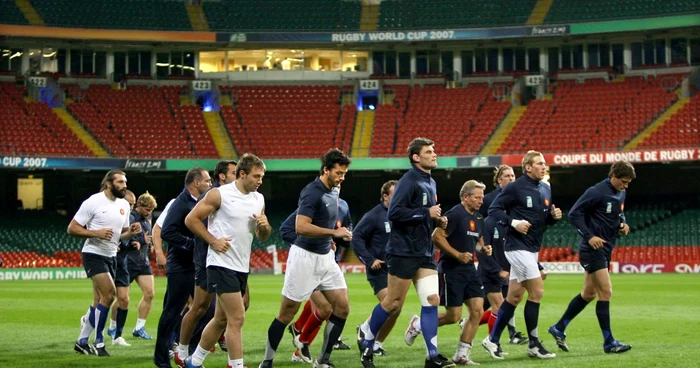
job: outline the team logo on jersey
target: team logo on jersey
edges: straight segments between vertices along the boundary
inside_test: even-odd
[[[390,233],[391,231],[391,226],[389,222],[387,221],[384,222],[385,231],[386,233]]]
[[[624,203],[621,203],[621,211],[624,211]]]
[[[120,209],[120,215],[124,215],[125,213],[124,209]]]
[[[427,193],[424,192],[423,195],[422,199],[423,205],[427,205],[428,203],[428,197]]]
[[[494,233],[493,238],[495,239],[499,239],[500,237],[500,236],[499,232],[497,228],[494,228]]]
[[[606,213],[612,213],[612,204],[611,202],[607,202],[606,207]]]
[[[526,196],[526,205],[528,208],[532,208],[533,207],[533,203],[532,198],[531,196]]]
[[[342,227],[342,223],[341,220],[337,220],[336,223],[336,228],[338,228]]]
[[[469,226],[471,231],[475,231],[476,229],[476,224],[474,220],[470,220],[469,222]]]
[[[547,198],[545,198],[544,201],[545,206],[549,207],[550,203],[549,199]]]

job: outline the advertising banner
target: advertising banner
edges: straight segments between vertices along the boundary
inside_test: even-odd
[[[21,280],[49,280],[72,279],[86,279],[87,277],[84,268],[48,268],[6,269],[0,269],[0,281]]]

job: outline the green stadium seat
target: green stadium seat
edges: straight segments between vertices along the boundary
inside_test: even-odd
[[[28,21],[16,5],[13,0],[0,0],[0,24],[8,24],[25,25],[29,25]]]
[[[555,0],[552,5],[545,19],[545,24],[568,23],[585,22],[616,19],[638,18],[695,13],[700,12],[700,2],[684,0],[667,0],[663,1],[649,0],[579,0],[575,1]]]

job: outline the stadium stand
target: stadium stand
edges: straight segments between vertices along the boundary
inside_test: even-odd
[[[668,15],[686,14],[700,11],[700,2],[689,0],[668,0],[664,1],[644,0],[579,0],[575,1],[555,0],[552,5],[545,19],[545,23],[570,23],[617,19],[641,18],[648,17]]]
[[[0,120],[6,128],[0,129],[0,154],[15,155],[27,155],[34,156],[38,155],[94,157],[91,151],[78,140],[73,134],[61,121],[46,104],[35,102],[24,102],[25,87],[18,87],[11,83],[0,83]]]
[[[34,7],[44,20],[47,26],[107,29],[147,29],[192,31],[184,3],[176,1],[122,0],[99,1],[87,0],[32,0]]]
[[[133,86],[126,90],[114,90],[108,85],[92,85],[85,93],[80,103],[72,103],[67,107],[70,111],[113,156],[120,157],[148,158],[197,157],[216,157],[217,155],[201,116],[196,114],[193,109],[187,108],[182,111],[177,102],[178,87],[159,87]]]
[[[674,102],[677,98],[676,94],[661,88],[659,80],[652,78],[631,77],[622,82],[607,82],[600,80],[587,80],[583,85],[575,81],[559,81],[552,100],[532,100],[527,110],[500,148],[498,154],[517,153],[532,149],[548,152],[561,152],[608,149],[616,149],[622,146],[641,131]]]
[[[655,132],[644,140],[638,147],[695,147],[700,146],[700,94],[696,94],[695,96],[691,97],[690,101]]]
[[[29,23],[23,14],[17,6],[13,0],[0,0],[0,24],[8,24],[25,25],[29,25]]]
[[[232,88],[221,86],[222,91],[232,90],[235,107],[222,106],[222,114],[238,152],[254,152],[260,156],[274,158],[307,157],[319,157],[330,147],[338,147],[347,152],[351,144],[354,110],[341,107],[339,99],[340,94],[338,87],[322,86],[236,86]]]
[[[314,0],[296,1],[281,0],[260,2],[256,1],[244,1],[222,0],[213,2],[204,2],[202,6],[209,22],[210,29],[217,31],[258,31],[262,30],[273,31],[289,30],[300,31],[359,31],[361,8],[361,1],[327,0]]]
[[[448,89],[440,85],[434,85],[409,89],[405,86],[391,86],[396,93],[394,105],[380,105],[377,114],[371,152],[373,156],[404,155],[409,141],[415,137],[423,135],[430,130],[430,137],[440,144],[436,149],[443,155],[460,154],[476,154],[507,112],[510,105],[510,101],[495,101],[487,84],[475,84],[465,88]]]
[[[379,30],[404,30],[411,29],[415,30],[426,29],[495,27],[513,25],[524,25],[537,0],[526,0],[497,2],[485,0],[434,0],[430,1],[416,0],[387,0],[381,2],[379,20]]]

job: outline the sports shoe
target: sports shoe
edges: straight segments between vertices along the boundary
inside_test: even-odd
[[[299,363],[308,364],[309,362],[305,360],[305,358],[301,356],[299,349],[295,349],[294,353],[292,354],[291,361],[294,363]]]
[[[185,364],[184,359],[181,358],[178,350],[174,354],[173,358],[172,358],[177,367],[181,368],[185,368]]]
[[[184,361],[185,367],[188,368],[202,368],[202,366],[201,365],[197,366],[192,363],[192,357],[187,357]]]
[[[555,341],[558,347],[562,350],[569,353],[569,349],[566,343],[566,335],[564,332],[560,331],[556,328],[556,325],[553,325],[549,327],[548,331],[555,339]]]
[[[358,349],[361,353],[363,350],[363,342],[365,339],[365,334],[362,330],[362,324],[361,324],[356,327],[357,336],[357,341]]]
[[[106,343],[102,342],[94,345],[94,346],[96,353],[97,356],[106,357],[110,356],[110,354],[106,351],[105,344]]]
[[[471,360],[469,351],[465,354],[459,355],[455,354],[452,358],[452,362],[456,365],[481,365]]]
[[[528,352],[528,356],[532,358],[548,359],[555,358],[557,355],[546,350],[539,339],[531,340],[529,345]]]
[[[108,328],[107,333],[111,338],[112,336],[112,339],[115,339],[116,337],[116,329],[117,328],[113,329]]]
[[[376,356],[387,356],[388,354],[386,350],[382,347],[376,349],[374,349],[373,354]]]
[[[499,343],[495,343],[491,341],[489,336],[487,335],[485,339],[482,341],[482,345],[489,353],[492,357],[492,358],[500,360],[504,359],[503,355],[503,351],[502,351]]]
[[[332,362],[328,361],[324,362],[318,362],[318,360],[314,360],[312,367],[313,368],[335,368],[335,366]]]
[[[361,350],[361,363],[363,367],[364,368],[375,368],[374,362],[373,361],[374,355],[373,351],[369,348],[365,348]]]
[[[299,338],[299,336],[297,336],[294,341],[296,347],[300,354],[299,355],[300,358],[304,363],[311,364],[313,361],[310,354],[309,348],[309,344],[307,343],[302,343]]]
[[[339,338],[335,345],[334,343],[333,349],[336,350],[349,350],[351,349],[350,346],[349,346],[343,342],[341,338]]]
[[[152,336],[148,335],[146,332],[144,327],[141,328],[137,330],[133,330],[132,334],[134,337],[138,337],[142,339],[148,340],[152,339]]]
[[[520,345],[525,343],[530,339],[526,336],[525,336],[520,332],[515,332],[510,338],[509,342],[512,344]]]
[[[258,368],[271,368],[273,367],[272,360],[264,360],[259,364]]]
[[[294,323],[291,323],[287,328],[288,331],[291,335],[292,339],[292,343],[296,348],[296,344],[295,341],[299,335],[300,335],[301,331],[296,329]]]
[[[223,335],[219,338],[218,342],[219,346],[222,351],[227,352],[228,350],[226,343],[226,341],[224,335]]]
[[[453,362],[449,360],[444,356],[440,354],[433,358],[426,358],[424,366],[424,368],[440,368],[453,367],[457,366]]]
[[[125,339],[124,338],[120,336],[112,341],[112,345],[127,347],[129,347],[132,345],[128,343],[127,343]]]
[[[625,352],[631,350],[631,345],[626,344],[622,343],[617,340],[613,340],[612,342],[608,344],[604,344],[604,349],[605,353],[616,353],[616,354]]]
[[[413,315],[409,321],[409,323],[408,327],[405,332],[405,341],[407,345],[412,346],[416,338],[420,333],[414,326],[414,322],[415,323],[419,321],[419,317],[417,315]]]
[[[75,351],[80,354],[87,355],[96,355],[96,353],[93,346],[92,346],[88,343],[84,344],[80,344],[77,340],[74,346],[74,351]]]

